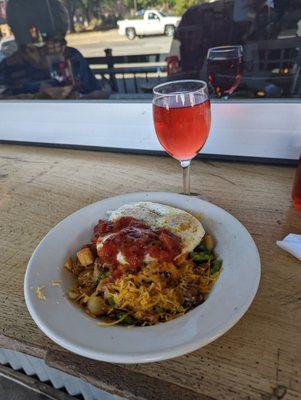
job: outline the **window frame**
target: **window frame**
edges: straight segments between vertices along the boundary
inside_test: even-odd
[[[1,100],[0,105],[0,143],[18,143],[36,145],[78,148],[123,152],[161,154],[162,149],[156,137],[152,122],[152,110],[150,101],[109,101],[43,101]],[[212,101],[212,128],[207,142],[200,154],[204,157],[211,157],[225,159],[243,159],[256,161],[291,162],[298,159],[301,149],[301,102],[295,99],[281,100],[250,100]]]

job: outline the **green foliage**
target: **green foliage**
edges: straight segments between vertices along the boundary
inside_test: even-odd
[[[73,31],[77,33],[84,32],[85,30],[85,26],[81,23],[77,23],[79,22],[75,23],[74,24],[74,29]]]
[[[198,4],[205,3],[209,2],[209,0],[175,0],[175,10],[177,14],[178,15],[182,16],[187,9],[194,5]]]
[[[117,25],[107,23],[104,15],[108,13],[114,18],[120,17],[120,7],[117,7],[117,2],[114,0],[61,0],[68,10],[69,16],[69,24],[71,32],[81,32],[87,29],[96,30],[106,28],[107,24],[108,28]],[[123,0],[120,2],[123,6],[123,16],[126,11],[140,10],[151,9],[153,8],[165,11],[172,11],[177,4],[182,1],[183,5],[179,9],[183,8],[185,4],[189,4],[193,1],[191,0]],[[74,22],[74,17],[77,15],[81,15],[88,24],[88,29],[86,24]]]
[[[128,0],[124,0],[124,4],[130,9],[135,9],[136,6],[138,10],[142,10],[156,8],[172,8],[177,0]]]

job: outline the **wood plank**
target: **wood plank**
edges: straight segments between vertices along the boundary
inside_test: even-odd
[[[171,360],[158,363],[118,367],[127,378],[127,394],[137,398],[137,386],[129,377],[139,373],[139,381],[144,382],[144,377],[150,377],[153,386],[148,391],[153,394],[158,380],[187,389],[198,395],[220,400],[269,399],[299,399],[301,395],[300,373],[301,369],[300,289],[301,285],[300,262],[277,247],[275,241],[281,239],[288,233],[301,233],[301,214],[291,208],[290,196],[294,172],[291,167],[203,161],[194,161],[192,168],[192,191],[229,211],[243,223],[253,236],[260,251],[262,262],[262,277],[259,291],[250,309],[234,328],[215,342],[191,354]],[[143,190],[181,192],[181,171],[176,162],[169,158],[120,154],[0,145],[0,248],[2,256],[0,267],[0,345],[44,358],[78,377],[79,373],[73,366],[83,362],[80,374],[87,380],[114,392],[121,390],[113,378],[116,374],[107,372],[107,381],[103,380],[99,363],[92,361],[83,361],[81,357],[73,356],[69,367],[66,353],[42,334],[32,321],[25,307],[23,296],[23,278],[27,263],[35,247],[48,230],[66,216],[79,208],[96,201],[117,194]]]
[[[120,366],[113,364],[102,362],[98,362],[66,352],[63,355],[61,351],[50,351],[45,360],[48,366],[56,368],[71,375],[75,375],[95,386],[101,389],[114,394],[125,397],[130,400],[144,400],[153,399],[168,400],[172,399],[177,400],[213,400],[213,399],[184,387],[161,379],[157,377],[151,377],[137,371],[135,373]]]

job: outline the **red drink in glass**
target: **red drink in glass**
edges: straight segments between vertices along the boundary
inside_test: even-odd
[[[298,164],[297,170],[295,175],[295,179],[292,193],[293,205],[295,208],[301,211],[301,155]]]
[[[169,100],[168,105],[164,104],[164,100],[159,98],[153,103],[153,112],[155,129],[159,140],[164,149],[173,157],[178,160],[190,160],[195,157],[198,152],[204,145],[208,137],[211,123],[210,100],[204,100],[195,95],[194,105],[186,106],[182,106],[181,99],[176,100],[175,98]]]
[[[170,81],[156,86],[153,90],[154,94],[153,105],[153,117],[156,133],[159,141],[166,151],[174,158],[180,161],[183,172],[183,191],[185,195],[190,195],[190,165],[192,160],[204,145],[209,134],[211,119],[210,103],[208,89],[206,82],[198,80],[180,80],[178,81]]]

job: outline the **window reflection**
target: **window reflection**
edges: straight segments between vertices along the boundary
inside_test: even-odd
[[[105,98],[109,96],[109,91],[100,80],[96,79],[87,62],[80,52],[74,48],[68,46],[65,38],[68,28],[68,14],[61,2],[57,0],[25,0],[11,0],[7,3],[6,12],[6,19],[15,39],[2,44],[3,59],[0,65],[0,81],[2,88],[1,98],[45,99]],[[10,49],[7,57],[5,53],[7,43],[15,44],[15,49]]]
[[[301,98],[301,0],[203,0],[198,2],[193,0],[147,1],[107,0],[103,2],[92,0],[0,0],[0,99],[128,99],[151,98],[153,86],[163,81],[190,78],[208,80],[207,59],[208,50],[213,47],[242,45],[243,55],[240,71],[239,85],[234,85],[235,90],[230,89],[227,99],[244,98]],[[212,88],[212,95],[219,97],[217,88]]]
[[[240,0],[228,1],[220,0],[215,2],[198,4],[188,9],[184,14],[175,35],[175,39],[172,63],[178,58],[178,67],[172,69],[169,79],[192,78],[200,78],[207,79],[206,62],[206,56],[209,48],[220,46],[243,45],[243,72],[240,85],[230,97],[238,97],[252,98],[261,97],[300,97],[300,55],[301,41],[300,37],[301,17],[301,0]]]

